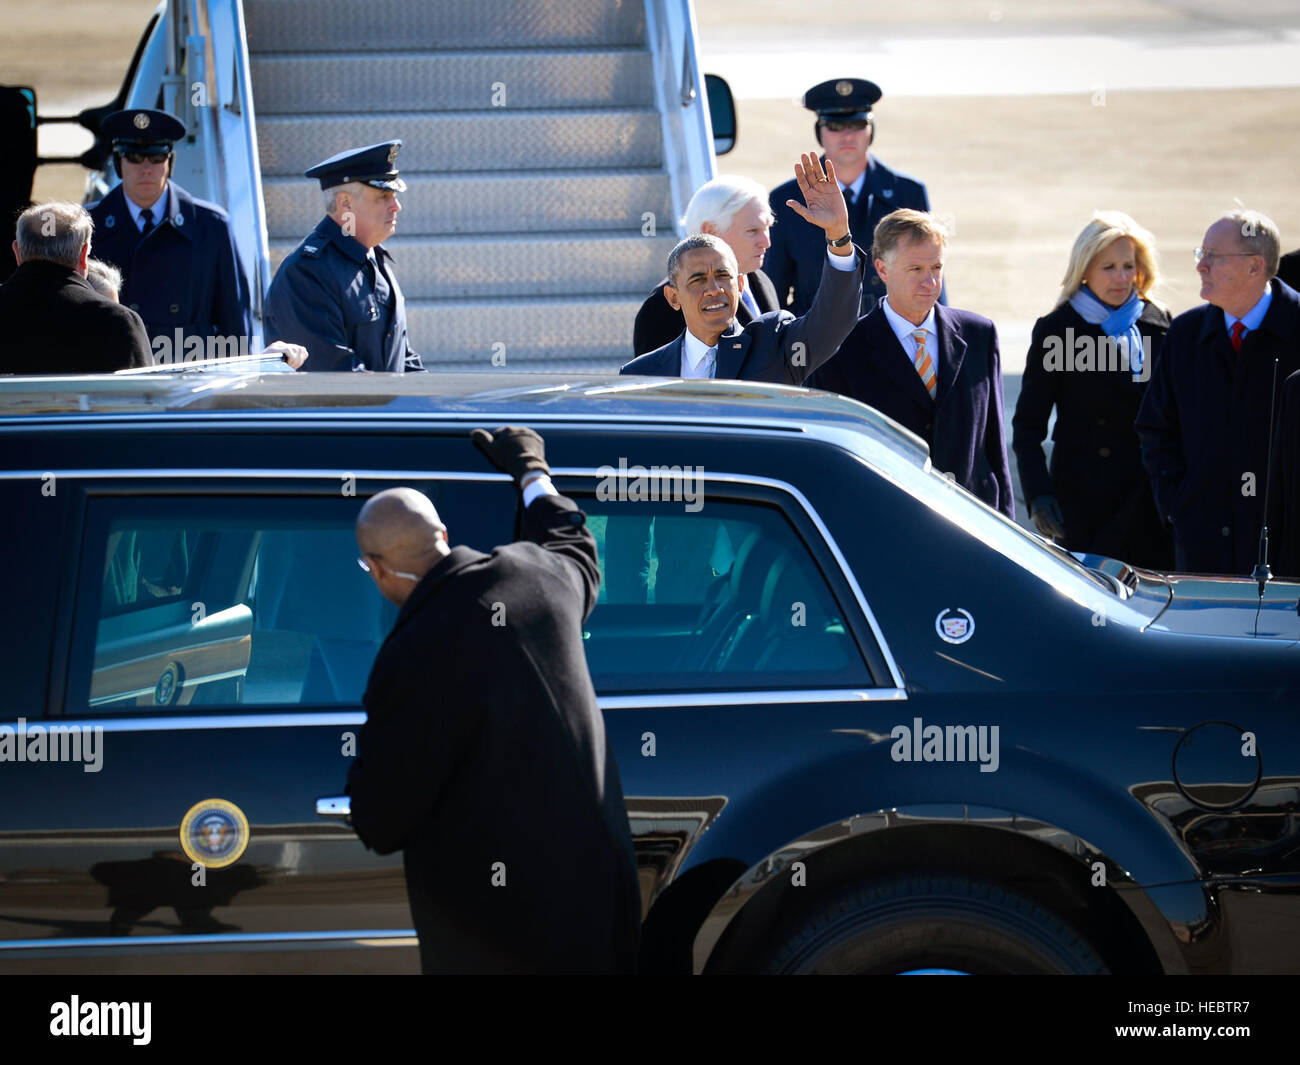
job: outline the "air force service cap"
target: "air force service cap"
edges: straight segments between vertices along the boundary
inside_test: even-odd
[[[843,121],[854,121],[867,119],[872,106],[882,97],[882,91],[878,85],[866,79],[843,78],[824,81],[805,92],[803,106],[817,113],[820,120]]]
[[[187,136],[187,128],[183,122],[164,111],[147,109],[128,109],[117,111],[105,117],[101,124],[101,136],[111,141],[114,151],[171,152],[174,143]]]
[[[406,190],[406,183],[397,175],[396,158],[403,142],[398,139],[338,153],[305,171],[306,177],[319,179],[322,190],[352,182],[360,182],[376,188],[402,192]]]

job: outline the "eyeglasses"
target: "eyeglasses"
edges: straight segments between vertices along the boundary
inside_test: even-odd
[[[419,582],[423,578],[417,575],[400,571],[393,570],[389,570],[393,575],[399,577]],[[356,560],[360,568],[368,574],[372,572],[370,566],[363,556],[358,556]]]
[[[1194,255],[1195,261],[1199,264],[1203,262],[1209,267],[1212,267],[1216,258],[1237,257],[1250,257],[1260,253],[1224,253],[1205,249],[1201,247],[1194,248]]]
[[[832,121],[828,120],[821,123],[822,127],[827,130],[833,132],[840,132],[848,130],[860,131],[866,128],[868,124],[867,120],[863,119],[862,120],[842,121]]]
[[[131,163],[137,165],[147,163],[158,164],[162,164],[166,162],[170,156],[170,152],[153,153],[133,152],[124,152],[122,158]]]

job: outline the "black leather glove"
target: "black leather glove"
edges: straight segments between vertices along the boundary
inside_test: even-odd
[[[526,427],[508,426],[499,428],[492,433],[480,428],[474,429],[470,434],[473,444],[482,451],[496,468],[510,475],[519,484],[529,473],[538,472],[549,475],[550,470],[545,460],[543,439],[536,432]]]
[[[1063,539],[1065,535],[1063,517],[1056,497],[1049,495],[1042,495],[1033,499],[1030,504],[1031,518],[1040,534],[1047,537]]]

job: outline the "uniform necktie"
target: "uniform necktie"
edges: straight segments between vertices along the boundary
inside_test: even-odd
[[[140,213],[142,223],[141,232],[141,237],[146,236],[151,232],[154,227],[152,212],[149,208],[143,208]]]
[[[932,400],[937,396],[937,379],[933,362],[926,348],[927,331],[923,329],[917,329],[912,332],[912,336],[917,344],[915,363],[916,369],[929,393]]]
[[[1230,341],[1235,352],[1240,352],[1242,345],[1245,328],[1244,323],[1239,320],[1233,323]]]
[[[844,192],[844,198],[847,206],[852,207],[856,198],[853,189],[850,187],[845,187]]]

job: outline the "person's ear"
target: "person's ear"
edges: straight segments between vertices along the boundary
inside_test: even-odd
[[[681,311],[682,307],[676,288],[672,284],[668,284],[663,287],[663,293],[665,298],[669,304],[674,310]]]
[[[882,258],[876,258],[873,263],[876,272],[882,282],[887,284],[887,277],[889,268],[887,262]]]
[[[88,271],[88,263],[91,243],[88,241],[82,247],[79,257],[77,271],[84,278]]]
[[[737,277],[738,281],[738,292],[742,294],[745,290],[747,282],[747,275],[743,273],[738,273]]]
[[[820,121],[815,123],[814,129],[815,137],[819,146],[823,145],[822,136],[822,129]]]
[[[719,233],[718,229],[714,223],[710,221],[701,222],[700,232],[705,234],[716,235]]]
[[[22,259],[19,250],[19,245],[16,239],[12,243],[12,250],[15,261],[17,264],[21,265]]]

